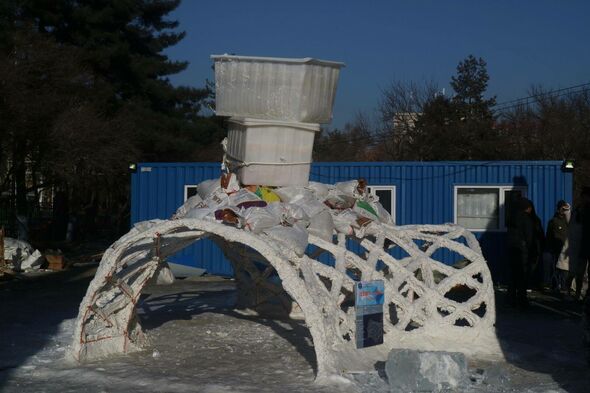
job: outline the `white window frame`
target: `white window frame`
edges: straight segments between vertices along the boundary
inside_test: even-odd
[[[397,223],[396,216],[396,206],[397,202],[396,197],[396,185],[370,185],[372,186],[367,186],[367,190],[370,195],[376,196],[376,191],[387,190],[391,191],[392,196],[391,199],[391,216],[394,223]]]
[[[482,189],[497,189],[499,194],[498,207],[498,220],[499,228],[493,229],[481,229],[465,228],[474,232],[506,232],[505,211],[505,191],[520,190],[522,197],[527,197],[528,191],[528,186],[502,185],[487,185],[469,184],[467,185],[455,185],[454,188],[453,207],[454,211],[454,223],[457,224],[458,198],[458,193],[459,189],[471,189],[475,188]]]
[[[187,201],[188,197],[188,192],[189,188],[195,188],[196,191],[197,185],[188,184],[190,185],[184,185],[184,196],[183,203]]]

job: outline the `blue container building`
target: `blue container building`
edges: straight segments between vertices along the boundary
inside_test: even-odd
[[[573,195],[573,173],[562,171],[561,161],[463,161],[459,162],[331,162],[313,163],[309,180],[332,184],[336,182],[365,178],[370,186],[370,192],[378,195],[385,208],[390,211],[397,225],[456,223],[470,229],[479,240],[485,257],[496,282],[505,282],[507,267],[505,253],[506,219],[513,199],[520,194],[532,200],[545,228],[554,213],[557,201],[563,199],[571,203]],[[204,180],[220,177],[220,163],[140,163],[131,178],[132,186],[131,224],[154,218],[168,219],[186,199],[196,193],[196,185]],[[202,240],[170,258],[175,263],[206,269],[210,274],[233,276],[231,266],[221,251],[212,241]],[[453,263],[452,256],[442,256],[446,263]]]

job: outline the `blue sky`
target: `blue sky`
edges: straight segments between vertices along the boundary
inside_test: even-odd
[[[379,102],[381,91],[394,81],[414,81],[433,80],[450,92],[449,82],[459,61],[472,54],[487,61],[490,78],[488,92],[497,96],[498,102],[524,97],[532,84],[540,84],[549,88],[560,88],[590,82],[590,1],[547,1],[543,0],[497,1],[458,0],[440,1],[373,1],[293,0],[289,1],[235,0],[220,0],[212,1],[184,0],[171,16],[180,22],[179,29],[187,32],[186,38],[166,52],[172,59],[190,61],[188,69],[170,78],[174,84],[201,87],[206,79],[214,80],[210,54],[234,53],[238,55],[280,57],[310,57],[344,62],[347,66],[341,72],[334,110],[333,127],[341,127],[361,112],[373,116]]]

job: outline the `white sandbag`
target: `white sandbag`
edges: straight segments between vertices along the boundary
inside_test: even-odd
[[[303,208],[294,204],[283,204],[283,221],[291,225],[298,224],[302,227],[308,227],[310,219],[306,213]]]
[[[200,197],[205,200],[216,191],[221,190],[221,186],[220,179],[216,177],[216,179],[205,180],[197,185],[197,192]]]
[[[201,197],[198,194],[191,197],[180,207],[177,210],[173,217],[176,218],[180,218],[184,217],[189,210],[196,208],[206,208],[207,206]]]
[[[201,219],[210,218],[214,220],[214,212],[219,208],[213,208],[205,207],[203,208],[194,208],[188,211],[182,218],[199,219]]]
[[[352,208],[356,202],[356,198],[351,195],[344,195],[341,191],[337,190],[331,190],[326,198],[324,202],[332,209],[340,210]]]
[[[217,207],[218,208],[224,206],[229,206],[230,202],[229,196],[219,187],[206,198],[204,202],[207,207],[213,208]]]
[[[167,262],[163,262],[158,268],[152,277],[150,281],[151,284],[162,285],[169,285],[174,283],[175,279],[174,275]]]
[[[224,187],[222,187],[222,190],[227,194],[231,194],[240,190],[240,185],[238,180],[236,174],[232,173],[228,173],[223,176],[220,184],[224,184],[225,181],[228,184]]]
[[[374,235],[378,233],[379,231],[379,225],[377,222],[373,221],[367,221],[366,223],[353,228],[354,233],[357,238],[363,238],[370,235]]]
[[[380,202],[376,201],[372,202],[371,201],[371,206],[376,210],[380,222],[386,224],[391,225],[395,225],[395,223],[392,217],[388,211],[384,208]]]
[[[331,242],[333,241],[334,223],[332,216],[329,211],[325,210],[320,213],[310,217],[310,224],[307,229],[310,234],[318,237],[326,241]]]
[[[273,203],[268,205],[267,209],[280,218],[281,223],[288,225],[293,225],[297,223],[306,228],[309,224],[309,216],[305,212],[300,206],[294,204],[284,203],[280,203]]]
[[[254,193],[250,191],[245,188],[243,188],[238,191],[230,195],[229,196],[229,204],[232,206],[237,206],[244,203],[251,202],[255,202],[262,201],[260,197]]]
[[[20,261],[27,258],[34,253],[35,249],[27,242],[22,240],[18,240],[13,238],[5,237],[4,240],[4,259],[14,261],[12,262]]]
[[[358,215],[350,209],[346,209],[336,214],[333,214],[332,216],[335,228],[338,232],[343,233],[347,235],[353,235],[353,227],[359,228],[359,226],[356,220],[358,219]]]
[[[325,184],[317,182],[311,182],[311,180],[306,188],[312,191],[315,196],[316,199],[321,200],[325,199],[327,196],[330,190],[330,188]]]
[[[305,198],[299,199],[290,204],[296,205],[302,208],[307,215],[310,218],[324,211],[328,210],[328,206],[318,200],[314,198]]]
[[[366,181],[362,180],[362,183],[357,180],[353,180],[351,181],[341,182],[335,183],[335,189],[348,196],[351,196],[357,199],[369,200],[373,200],[374,196],[368,193]]]
[[[267,235],[285,245],[289,249],[295,252],[296,255],[300,257],[304,255],[306,249],[308,244],[308,234],[306,230],[297,225],[290,227],[280,225],[264,230]]]
[[[367,218],[374,221],[379,221],[379,217],[374,205],[366,201],[361,200],[357,200],[352,210],[360,216]]]
[[[244,211],[243,220],[244,218],[244,228],[254,233],[260,233],[264,230],[278,225],[281,223],[281,219],[275,212],[267,208],[253,207]]]
[[[292,203],[300,199],[308,198],[311,199],[314,197],[312,191],[302,187],[288,186],[290,187],[283,187],[275,189],[274,192],[280,197],[282,202],[287,203]]]
[[[358,181],[356,180],[350,180],[352,181],[339,182],[335,183],[335,188],[339,191],[347,195],[353,196],[358,194],[357,189],[358,185]]]
[[[223,207],[216,209],[211,217],[213,220],[227,224],[235,226],[237,228],[243,228],[244,223],[244,219],[242,213],[244,210],[235,206],[223,206]]]
[[[16,266],[18,270],[35,270],[40,268],[43,263],[44,263],[45,259],[39,250],[35,250],[32,254],[25,259],[20,262],[20,266]]]

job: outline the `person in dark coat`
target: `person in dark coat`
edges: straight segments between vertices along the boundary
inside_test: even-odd
[[[567,279],[567,289],[571,288],[572,281],[575,279],[575,300],[581,300],[582,289],[584,276],[587,273],[590,277],[590,266],[589,262],[590,256],[590,187],[584,187],[582,191],[580,204],[576,208],[572,216],[573,225],[573,229],[569,234],[576,235],[570,245],[571,249],[570,262],[570,273]]]
[[[551,278],[551,285],[554,290],[561,290],[565,289],[567,270],[556,266],[563,251],[565,245],[568,239],[569,231],[569,226],[568,213],[570,210],[570,205],[562,199],[557,204],[556,211],[552,219],[548,222],[546,241],[546,250],[551,256],[552,265],[548,266],[549,271],[547,275]]]
[[[510,221],[510,225],[507,232],[508,244],[508,254],[511,274],[508,292],[509,299],[511,303],[524,307],[528,305],[527,295],[528,281],[531,273],[532,263],[537,255],[537,242],[535,239],[535,221],[531,215],[533,208],[532,202],[525,198],[519,200],[513,216]]]
[[[533,243],[529,257],[530,271],[529,282],[540,288],[542,287],[542,255],[545,245],[546,240],[544,227],[541,220],[536,213],[535,206],[530,200],[531,210],[529,214],[533,224]]]

